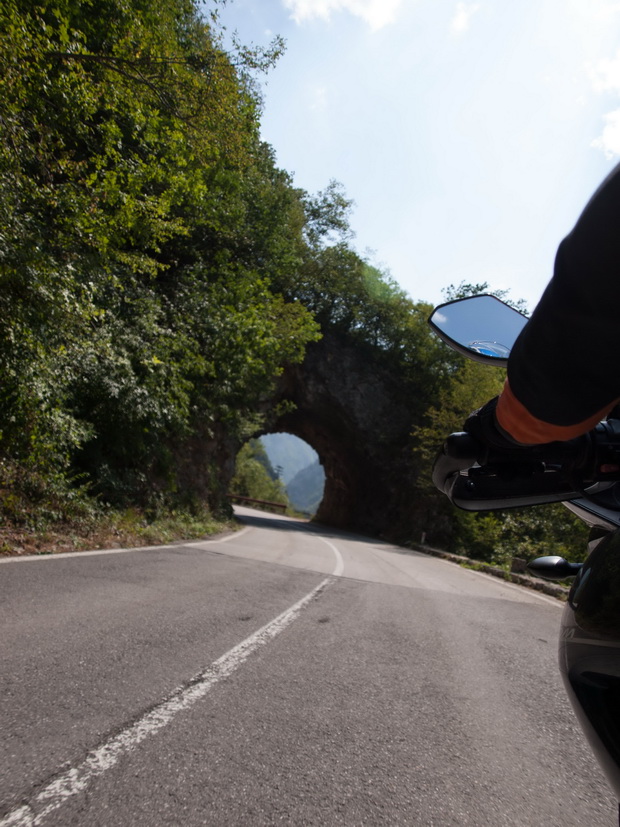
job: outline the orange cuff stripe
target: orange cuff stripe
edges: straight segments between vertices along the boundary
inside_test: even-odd
[[[533,416],[514,395],[507,380],[498,401],[496,411],[496,418],[501,428],[517,441],[524,444],[539,444],[554,441],[565,441],[584,434],[596,425],[609,411],[615,403],[611,403],[603,409],[582,422],[567,426],[553,425]]]

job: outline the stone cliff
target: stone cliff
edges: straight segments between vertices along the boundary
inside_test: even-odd
[[[411,454],[410,434],[415,406],[406,396],[397,378],[389,372],[373,350],[327,333],[320,342],[311,345],[302,364],[289,366],[279,380],[277,391],[272,401],[274,411],[285,402],[292,402],[295,408],[289,412],[272,416],[263,432],[285,431],[300,437],[316,450],[326,473],[324,497],[316,517],[319,522],[360,532],[393,537],[410,533],[406,527],[416,470]]]

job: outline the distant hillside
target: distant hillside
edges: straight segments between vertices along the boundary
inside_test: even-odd
[[[272,466],[284,484],[289,500],[295,509],[307,514],[314,515],[323,497],[325,475],[317,454],[309,445],[299,438],[287,433],[275,433],[262,436],[260,440]]]
[[[264,447],[272,467],[286,486],[293,479],[298,472],[318,461],[318,455],[307,443],[297,437],[287,433],[273,433],[260,437],[260,441]]]
[[[325,478],[324,470],[317,459],[313,464],[299,471],[286,487],[287,494],[290,502],[296,510],[311,515],[315,514],[323,497]]]

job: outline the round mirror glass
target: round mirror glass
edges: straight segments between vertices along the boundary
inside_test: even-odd
[[[493,296],[481,295],[453,301],[437,307],[429,319],[430,326],[449,344],[455,349],[476,360],[505,364],[516,339],[527,321],[527,317]]]

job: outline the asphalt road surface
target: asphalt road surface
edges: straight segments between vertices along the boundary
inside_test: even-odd
[[[561,607],[555,600],[440,560],[386,544],[240,508],[245,528],[220,540],[140,550],[84,553],[3,560],[0,566],[0,827],[31,825],[100,826],[206,825],[256,827],[263,825],[546,825],[616,825],[615,802],[581,735],[563,691],[556,664],[556,644]]]

